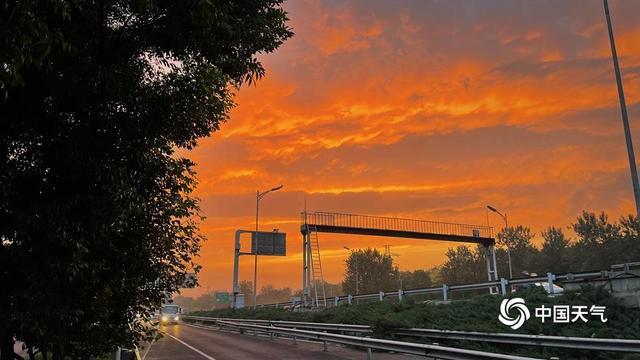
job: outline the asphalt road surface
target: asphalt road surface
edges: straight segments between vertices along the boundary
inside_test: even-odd
[[[250,334],[242,334],[214,329],[209,329],[183,324],[177,325],[162,326],[164,337],[156,342],[146,346],[140,350],[143,360],[168,360],[173,359],[196,360],[223,360],[232,359],[236,360],[251,359],[297,359],[366,359],[366,352],[340,346],[329,344],[327,352],[323,351],[323,344],[299,340],[294,345],[292,340],[280,338],[272,340],[265,336],[257,336]],[[419,359],[415,356],[383,353],[374,353],[374,360],[390,360]]]

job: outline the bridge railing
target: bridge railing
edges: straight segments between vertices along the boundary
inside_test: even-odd
[[[454,223],[387,217],[351,214],[326,212],[301,212],[301,223],[310,226],[329,226],[353,228],[386,230],[449,235],[488,238],[492,238],[492,228],[488,226]]]

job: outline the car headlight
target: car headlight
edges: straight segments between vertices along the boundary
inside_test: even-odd
[[[168,317],[167,316],[163,316],[162,315],[161,320],[164,322],[168,321]]]
[[[179,321],[179,316],[175,316],[174,319],[175,321]]]

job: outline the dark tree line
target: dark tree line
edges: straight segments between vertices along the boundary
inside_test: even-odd
[[[130,346],[148,333],[138,316],[149,315],[167,294],[178,290],[186,272],[199,269],[193,261],[203,239],[198,229],[198,200],[191,195],[196,183],[193,161],[176,154],[176,149],[192,149],[200,138],[210,135],[228,118],[235,90],[262,77],[265,71],[255,55],[276,50],[291,34],[279,0],[217,1],[120,0],[82,1],[4,1],[0,11],[0,350],[2,360],[12,358],[14,338],[52,355],[53,359],[88,358],[114,349],[118,345]]]
[[[525,277],[531,274],[561,273],[608,269],[612,265],[627,262],[640,261],[640,247],[639,224],[634,216],[621,217],[617,222],[610,222],[606,214],[583,212],[569,228],[575,234],[575,238],[568,237],[562,229],[557,227],[549,227],[541,233],[544,242],[538,247],[532,242],[535,235],[529,228],[520,225],[503,229],[497,236],[496,260],[500,277],[509,278],[508,254],[511,254],[513,278]],[[344,294],[355,294],[357,280],[359,293],[374,293],[381,290],[412,289],[439,286],[443,283],[450,284],[457,284],[487,281],[486,255],[487,249],[479,245],[474,248],[463,245],[448,250],[446,254],[447,260],[440,266],[427,270],[399,271],[392,257],[374,249],[358,250],[352,252],[346,262],[345,275],[342,285]]]
[[[513,278],[522,277],[532,273],[544,274],[548,272],[559,273],[609,269],[610,265],[628,262],[640,261],[640,233],[637,218],[632,216],[623,217],[612,223],[604,213],[597,214],[584,211],[569,228],[575,233],[575,238],[568,238],[561,228],[549,227],[541,233],[543,241],[539,248],[531,242],[535,235],[528,227],[519,226],[503,229],[498,235],[498,249],[496,253],[499,275],[508,279],[508,248],[511,255]],[[442,281],[449,284],[479,282],[487,279],[485,256],[485,248],[480,246],[474,249],[464,246],[459,246],[447,251],[447,260],[440,269]]]

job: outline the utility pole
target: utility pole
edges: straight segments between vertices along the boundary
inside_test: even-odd
[[[610,43],[614,68],[617,84],[622,119],[625,135],[626,142],[631,175],[636,208],[637,221],[640,221],[640,187],[636,165],[636,163],[632,141],[630,128],[625,100],[621,74],[619,66],[613,31],[609,11],[608,0],[603,0],[604,9],[606,18]]]

